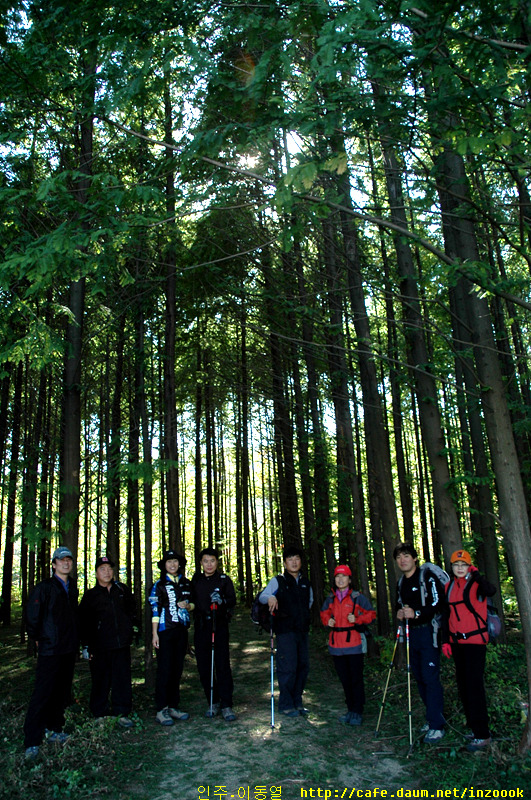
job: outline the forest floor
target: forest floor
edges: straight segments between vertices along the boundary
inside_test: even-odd
[[[437,796],[437,790],[446,791],[446,796],[475,797],[471,790],[522,790],[523,794],[489,795],[531,797],[531,758],[518,759],[515,752],[523,729],[520,702],[526,687],[525,662],[521,643],[489,649],[487,680],[491,720],[497,738],[489,752],[469,755],[464,748],[465,722],[457,710],[452,665],[444,660],[443,673],[448,731],[438,746],[423,745],[418,734],[424,721],[422,705],[412,680],[414,750],[408,758],[407,677],[404,670],[393,670],[379,737],[374,736],[393,643],[379,640],[382,653],[366,660],[366,704],[363,724],[359,729],[339,724],[337,718],[345,709],[340,685],[326,647],[326,633],[318,630],[311,635],[311,669],[304,700],[311,713],[305,718],[277,718],[271,728],[270,663],[270,636],[257,634],[245,609],[232,622],[231,649],[235,687],[234,708],[239,718],[232,723],[204,718],[207,705],[198,680],[193,657],[187,656],[182,685],[182,709],[191,712],[190,720],[165,729],[155,723],[152,696],[142,679],[142,648],[135,649],[134,728],[124,732],[110,718],[102,727],[90,719],[87,709],[90,680],[87,662],[78,662],[74,686],[75,703],[68,713],[67,727],[73,734],[63,749],[46,743],[34,764],[24,762],[22,742],[23,719],[32,684],[34,661],[19,642],[17,627],[0,630],[0,798],[37,800],[54,798],[133,800],[229,800],[240,797],[249,800],[295,800],[302,797],[346,798],[379,796],[369,790],[387,791],[387,797]]]

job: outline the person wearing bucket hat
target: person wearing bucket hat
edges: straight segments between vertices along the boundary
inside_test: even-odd
[[[366,627],[377,617],[368,598],[357,591],[352,590],[351,579],[352,574],[349,565],[341,564],[334,569],[334,581],[330,594],[326,599],[320,611],[321,622],[329,629],[328,651],[332,656],[335,668],[343,688],[348,711],[338,719],[342,722],[355,726],[362,724],[362,716],[365,699],[363,667],[364,655],[367,651],[366,634]]]
[[[28,637],[35,642],[38,654],[34,688],[24,723],[24,744],[26,759],[36,759],[45,733],[49,741],[62,744],[69,738],[63,730],[65,720],[64,711],[71,701],[71,690],[75,663],[79,648],[78,625],[78,590],[71,576],[73,565],[73,555],[69,548],[62,546],[56,549],[52,556],[53,575],[36,585],[29,595],[25,609],[25,620]]]
[[[116,717],[118,726],[131,729],[133,723],[129,717],[132,707],[131,657],[130,646],[133,640],[134,627],[138,625],[133,597],[130,588],[114,578],[114,562],[107,556],[100,556],[95,562],[96,582],[95,586],[85,591],[79,607],[81,640],[90,663],[91,680],[90,709],[95,718],[100,718],[110,715]]]
[[[148,597],[152,612],[152,643],[157,655],[157,672],[155,693],[156,713],[156,721],[164,727],[172,726],[176,720],[183,721],[189,719],[189,713],[180,710],[180,684],[188,643],[188,629],[190,625],[190,612],[193,608],[190,582],[184,575],[185,557],[170,548],[157,563],[162,575],[152,587]]]
[[[443,630],[443,652],[448,658],[453,657],[457,687],[459,695],[471,733],[468,737],[467,751],[474,752],[487,748],[491,742],[484,678],[486,658],[486,645],[489,640],[487,622],[487,597],[492,597],[495,593],[495,587],[482,576],[473,564],[470,553],[463,549],[453,552],[450,559],[452,578],[444,587],[448,604],[448,618]]]

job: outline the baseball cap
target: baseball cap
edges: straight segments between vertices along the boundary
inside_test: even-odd
[[[351,569],[348,565],[344,565],[340,564],[341,565],[337,565],[334,571],[334,577],[339,574],[342,574],[351,577],[352,575]]]
[[[62,559],[66,557],[69,557],[73,559],[73,555],[69,548],[63,546],[59,546],[54,552],[52,556],[52,562],[58,559]]]
[[[115,565],[107,556],[103,556],[99,557],[96,561],[95,568],[96,571],[101,565],[105,564],[109,565],[113,569]]]
[[[452,564],[456,562],[461,561],[469,565],[469,566],[473,563],[470,554],[465,550],[461,549],[453,552],[450,560]]]

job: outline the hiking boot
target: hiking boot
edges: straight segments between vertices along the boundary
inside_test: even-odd
[[[464,734],[463,733],[463,737],[466,741],[471,742],[475,737],[472,731],[469,732]]]
[[[339,716],[338,721],[341,723],[345,724],[349,724],[352,714],[353,713],[349,711]]]
[[[170,715],[168,707],[165,707],[156,714],[155,720],[163,726],[173,726],[174,722]]]
[[[39,746],[30,746],[25,749],[25,759],[29,761],[35,760],[37,757],[39,753]]]
[[[360,726],[362,723],[362,715],[356,712],[351,712],[351,714],[349,724],[352,726]]]
[[[469,743],[466,747],[467,752],[475,752],[489,747],[491,743],[491,737],[489,737],[484,739],[474,738]]]
[[[216,716],[220,713],[220,704],[219,702],[217,703],[213,703],[212,707],[212,711],[209,706],[205,714],[205,717],[210,718],[212,718]]]
[[[184,721],[189,719],[190,715],[188,712],[183,712],[177,709],[168,706],[168,711],[172,719],[177,720]]]
[[[221,713],[224,720],[228,722],[232,722],[232,721],[236,720],[236,716],[231,707],[225,707],[221,709]]]
[[[305,716],[309,715],[309,709],[301,705],[302,706],[297,706],[297,709],[296,709],[299,713],[300,715]]]
[[[292,709],[286,709],[281,711],[281,712],[284,716],[293,718],[299,716],[299,712],[294,708],[290,708]]]
[[[52,743],[63,744],[69,739],[69,734],[62,732],[58,732],[47,730],[45,732],[47,740]]]
[[[128,729],[133,728],[134,724],[132,720],[126,716],[121,716],[117,718],[117,725],[124,729]]]
[[[439,742],[443,738],[445,734],[445,729],[429,729],[425,735],[423,741],[429,744],[435,744]]]

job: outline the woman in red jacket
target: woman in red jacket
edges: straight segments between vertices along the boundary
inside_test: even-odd
[[[447,641],[442,646],[443,653],[448,657],[453,656],[458,690],[468,724],[472,732],[467,749],[472,753],[488,746],[491,742],[484,679],[486,652],[486,646],[489,640],[487,625],[487,598],[495,594],[495,587],[486,580],[472,563],[470,554],[464,550],[458,550],[451,555],[452,580],[447,583],[445,587],[449,610]]]
[[[330,629],[328,649],[333,658],[334,664],[344,690],[348,712],[340,717],[340,721],[354,726],[361,725],[363,708],[365,700],[363,669],[363,656],[367,650],[365,634],[362,629],[376,618],[376,614],[367,598],[351,588],[351,569],[346,565],[337,565],[334,574],[334,585],[331,593],[324,603],[320,613],[322,623]]]

